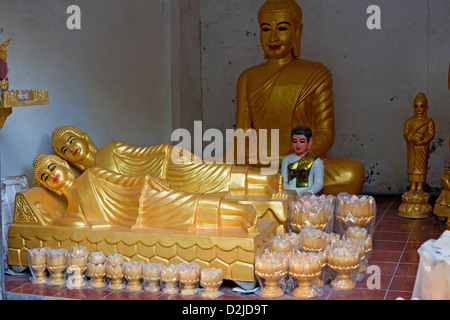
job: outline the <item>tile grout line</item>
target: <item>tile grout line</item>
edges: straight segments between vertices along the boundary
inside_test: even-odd
[[[393,274],[385,295],[384,300],[386,300],[386,298],[390,290],[391,286],[396,274],[400,263],[402,259],[408,244],[410,238],[417,223],[417,218],[416,220],[415,218],[414,223],[411,229],[408,237],[406,241],[403,249],[396,266],[395,270]],[[395,199],[396,198],[394,198],[391,204],[391,206]]]

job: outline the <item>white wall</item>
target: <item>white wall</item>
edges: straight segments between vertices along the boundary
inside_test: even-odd
[[[60,0],[20,1],[2,0],[0,12],[0,26],[3,30],[0,41],[12,38],[8,53],[10,90],[43,88],[49,90],[50,105],[21,108],[15,108],[0,133],[1,142],[2,176],[26,175],[31,182],[33,157],[41,153],[52,153],[50,136],[53,129],[61,125],[76,125],[89,134],[99,148],[111,140],[119,140],[138,145],[150,145],[169,141],[172,130],[172,107],[179,109],[179,97],[177,85],[180,75],[187,72],[185,68],[180,70],[179,38],[172,36],[179,33],[178,25],[172,26],[172,22],[178,19],[180,5],[178,1],[153,0],[78,0],[74,1]],[[81,10],[81,30],[70,30],[65,26],[70,14],[65,13],[70,4],[77,4]]]
[[[329,156],[357,158],[365,165],[367,176],[363,192],[386,193],[404,193],[408,185],[406,169],[406,145],[402,136],[404,121],[413,115],[412,104],[417,92],[427,93],[430,106],[428,115],[436,122],[436,137],[432,144],[427,182],[438,193],[442,188],[440,178],[444,171],[443,164],[448,151],[448,141],[450,137],[450,93],[447,86],[450,46],[450,2],[446,0],[297,0],[303,10],[303,21],[302,58],[323,62],[333,72],[336,119],[336,141]],[[259,30],[257,20],[257,12],[264,0],[224,0],[218,1],[202,0],[202,39],[203,109],[204,128],[232,129],[235,122],[235,110],[236,84],[239,74],[248,67],[263,62],[263,53],[259,43]],[[370,30],[365,26],[369,15],[365,12],[370,5],[378,5],[381,10],[381,30]]]

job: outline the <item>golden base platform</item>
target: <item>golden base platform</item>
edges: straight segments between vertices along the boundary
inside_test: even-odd
[[[27,191],[17,193],[14,220],[8,231],[8,264],[13,265],[28,266],[28,250],[39,247],[64,248],[68,250],[75,246],[85,246],[89,252],[101,251],[106,255],[117,253],[121,253],[129,260],[169,264],[178,264],[184,262],[195,262],[203,268],[219,268],[223,270],[224,278],[235,281],[255,281],[254,266],[255,257],[263,252],[268,247],[270,240],[276,235],[277,222],[273,219],[259,219],[257,226],[259,233],[249,233],[243,230],[234,228],[215,230],[180,231],[174,230],[143,228],[133,229],[116,226],[105,228],[71,228],[48,225],[41,219],[43,215],[37,215],[34,211],[45,212],[58,212],[58,207],[42,208],[38,199],[49,192],[41,187]]]
[[[432,214],[432,208],[429,203],[430,195],[427,193],[417,194],[407,193],[402,194],[402,203],[399,208],[398,211],[399,216],[406,218],[411,218],[422,219],[430,217]]]

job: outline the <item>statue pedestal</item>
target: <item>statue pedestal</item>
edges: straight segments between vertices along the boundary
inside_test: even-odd
[[[418,194],[414,194],[407,192],[402,195],[402,203],[399,208],[398,211],[399,216],[406,218],[411,218],[422,219],[430,217],[432,214],[432,208],[429,203],[430,195],[427,193]]]
[[[277,223],[274,219],[258,219],[257,228],[259,233],[248,233],[240,228],[231,228],[216,230],[198,230],[188,231],[161,229],[141,228],[133,229],[117,226],[106,228],[75,228],[46,225],[44,218],[63,211],[64,207],[57,207],[61,202],[51,202],[54,196],[51,192],[43,188],[34,188],[16,194],[14,220],[9,229],[8,238],[8,263],[13,266],[28,266],[28,253],[29,249],[44,247],[69,249],[76,246],[85,246],[89,252],[101,251],[107,256],[114,253],[119,253],[131,260],[175,265],[184,262],[196,262],[203,268],[213,267],[222,269],[224,278],[236,281],[252,282],[256,280],[254,270],[254,263],[256,256],[263,253],[276,233]],[[42,203],[42,199],[47,199],[46,206]]]

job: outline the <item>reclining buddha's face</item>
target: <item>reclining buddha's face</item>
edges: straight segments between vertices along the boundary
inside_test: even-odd
[[[87,155],[89,151],[89,147],[87,141],[82,137],[71,131],[67,131],[56,139],[56,141],[54,141],[54,145],[57,152],[65,159],[72,163],[76,163],[84,159]]]
[[[59,159],[55,156],[51,157],[47,157],[38,167],[35,172],[35,176],[41,183],[45,187],[51,190],[58,191],[72,178],[68,169],[68,165],[63,162],[65,160]]]

